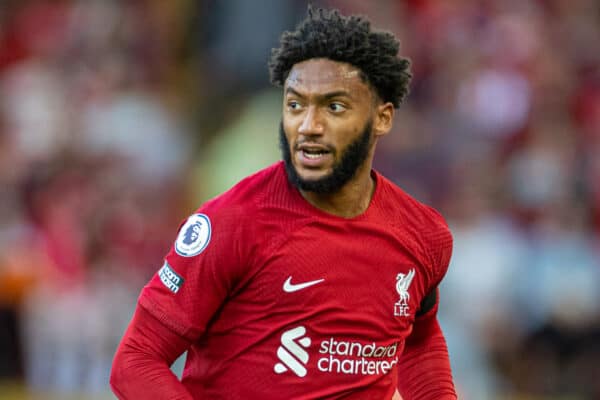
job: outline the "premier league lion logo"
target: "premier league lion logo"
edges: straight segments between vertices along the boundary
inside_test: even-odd
[[[203,214],[192,214],[182,227],[175,243],[175,250],[180,256],[191,257],[198,255],[204,250],[210,241],[211,235],[211,223],[207,215]]]
[[[192,225],[187,228],[184,235],[183,243],[187,245],[192,245],[199,237],[202,225],[202,224],[199,220]]]

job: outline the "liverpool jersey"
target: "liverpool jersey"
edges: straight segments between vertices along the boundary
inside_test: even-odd
[[[326,213],[309,204],[287,180],[284,165],[280,162],[247,178],[222,195],[204,204],[182,224],[173,246],[156,275],[141,292],[140,304],[169,328],[193,342],[183,371],[182,382],[194,397],[200,399],[312,399],[320,398],[375,399],[391,398],[398,384],[396,366],[423,299],[436,288],[446,271],[451,253],[452,239],[446,224],[437,212],[412,198],[374,170],[375,190],[368,209],[356,218],[343,218]]]

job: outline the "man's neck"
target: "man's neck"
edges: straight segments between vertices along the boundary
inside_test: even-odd
[[[365,212],[369,206],[375,190],[375,181],[371,174],[371,170],[370,165],[365,165],[364,170],[359,170],[354,178],[344,185],[341,189],[334,193],[328,194],[323,194],[300,190],[301,195],[312,205],[325,212],[333,215],[345,218],[353,218]]]

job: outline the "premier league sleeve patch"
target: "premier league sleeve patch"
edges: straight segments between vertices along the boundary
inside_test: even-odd
[[[209,218],[204,214],[195,214],[190,216],[180,230],[175,243],[175,249],[177,254],[186,257],[192,257],[198,255],[206,248],[210,241],[211,235],[211,226]]]

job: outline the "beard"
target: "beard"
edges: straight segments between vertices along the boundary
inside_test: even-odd
[[[298,173],[292,162],[292,155],[282,122],[280,123],[279,138],[279,143],[288,179],[292,184],[300,190],[322,194],[330,194],[338,191],[355,176],[359,168],[363,165],[367,158],[369,153],[371,141],[372,121],[369,120],[365,125],[361,135],[344,148],[340,159],[333,165],[331,173],[319,179],[303,179]]]

